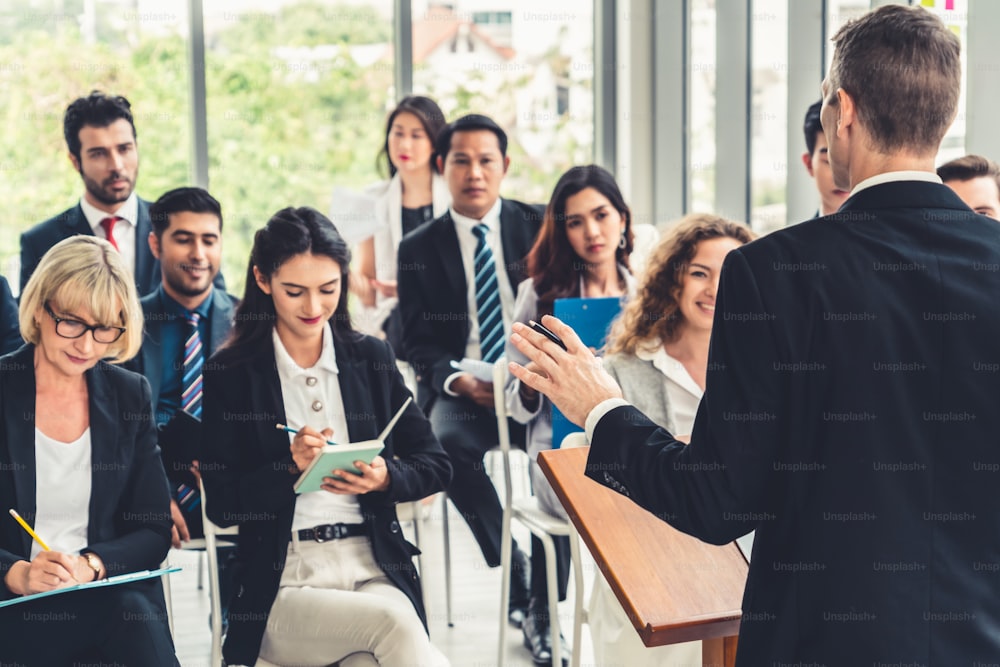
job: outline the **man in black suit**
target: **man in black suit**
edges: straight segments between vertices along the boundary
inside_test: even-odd
[[[436,148],[438,168],[448,184],[453,200],[448,212],[404,237],[399,248],[398,288],[403,326],[403,345],[418,377],[418,399],[451,461],[455,472],[447,493],[469,525],[489,566],[499,566],[502,510],[495,488],[483,468],[483,456],[498,440],[492,385],[450,365],[464,358],[492,361],[503,354],[503,342],[509,327],[517,285],[526,277],[524,260],[540,227],[542,212],[538,208],[499,197],[499,188],[509,166],[506,134],[491,118],[479,115],[467,115],[450,124],[439,135]],[[520,627],[528,606],[527,559],[515,544],[510,597],[512,622]]]
[[[71,162],[83,180],[85,191],[77,205],[33,227],[21,235],[21,263],[20,286],[22,291],[44,253],[59,241],[77,234],[94,235],[107,239],[118,249],[133,275],[139,296],[150,294],[160,283],[160,268],[149,250],[147,239],[151,229],[147,202],[139,198],[134,191],[139,165],[137,137],[130,104],[126,98],[93,91],[89,96],[79,98],[69,105],[64,116],[64,134]],[[225,286],[220,272],[215,283],[224,290]]]
[[[570,419],[586,426],[591,445],[586,475],[625,494],[679,529],[718,545],[756,529],[736,665],[812,664],[843,665],[875,664],[968,665],[995,662],[1000,652],[1000,582],[995,534],[1000,517],[997,495],[1000,370],[997,354],[1000,225],[971,211],[934,173],[936,149],[955,116],[961,80],[958,38],[924,9],[888,4],[839,30],[830,73],[824,82],[822,119],[836,184],[852,193],[836,214],[783,229],[729,253],[716,301],[706,388],[687,447],[620,399],[621,392],[568,327],[546,319],[566,341],[567,353],[521,326],[512,339],[551,379],[515,367],[515,375],[549,396]]]
[[[162,277],[159,287],[141,300],[144,318],[144,336],[140,354],[129,363],[130,369],[145,375],[151,386],[154,411],[164,463],[173,493],[171,511],[174,523],[173,546],[180,547],[182,541],[203,535],[197,479],[191,467],[197,468],[195,449],[199,435],[200,406],[197,401],[201,368],[192,369],[192,380],[185,382],[185,359],[192,351],[191,340],[202,348],[194,354],[202,362],[217,350],[230,332],[237,299],[212,285],[222,258],[222,216],[220,203],[206,191],[196,187],[181,187],[165,193],[149,208],[152,230],[146,239],[152,256],[158,261]],[[198,338],[191,339],[192,325],[189,320],[197,314]],[[187,387],[192,387],[195,395],[184,396]]]

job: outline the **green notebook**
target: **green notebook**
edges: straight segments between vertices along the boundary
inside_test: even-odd
[[[361,472],[354,466],[354,462],[359,460],[369,463],[384,449],[384,441],[405,410],[412,401],[412,397],[407,399],[381,433],[377,439],[343,445],[337,444],[327,445],[300,476],[293,487],[297,494],[320,491],[324,477],[330,477],[333,470],[341,470],[357,473]]]

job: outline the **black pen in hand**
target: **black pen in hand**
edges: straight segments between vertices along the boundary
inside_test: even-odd
[[[543,325],[533,320],[529,320],[528,326],[535,331],[543,335],[554,343],[558,345],[562,350],[567,351],[567,348],[563,341],[555,334]]]

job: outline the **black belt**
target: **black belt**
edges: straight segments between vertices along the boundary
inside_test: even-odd
[[[321,525],[310,528],[299,530],[297,534],[300,541],[310,541],[323,542],[353,537],[358,537],[367,536],[368,532],[365,524],[350,524],[338,523]]]

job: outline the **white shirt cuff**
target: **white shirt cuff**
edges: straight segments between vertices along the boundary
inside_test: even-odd
[[[610,398],[603,401],[593,408],[586,418],[585,425],[586,438],[588,443],[592,442],[594,432],[600,420],[609,412],[617,407],[629,405],[629,402],[622,398]]]
[[[453,397],[459,397],[459,394],[451,390],[451,385],[459,376],[464,374],[464,371],[458,371],[448,376],[443,384],[443,388],[446,394]]]

